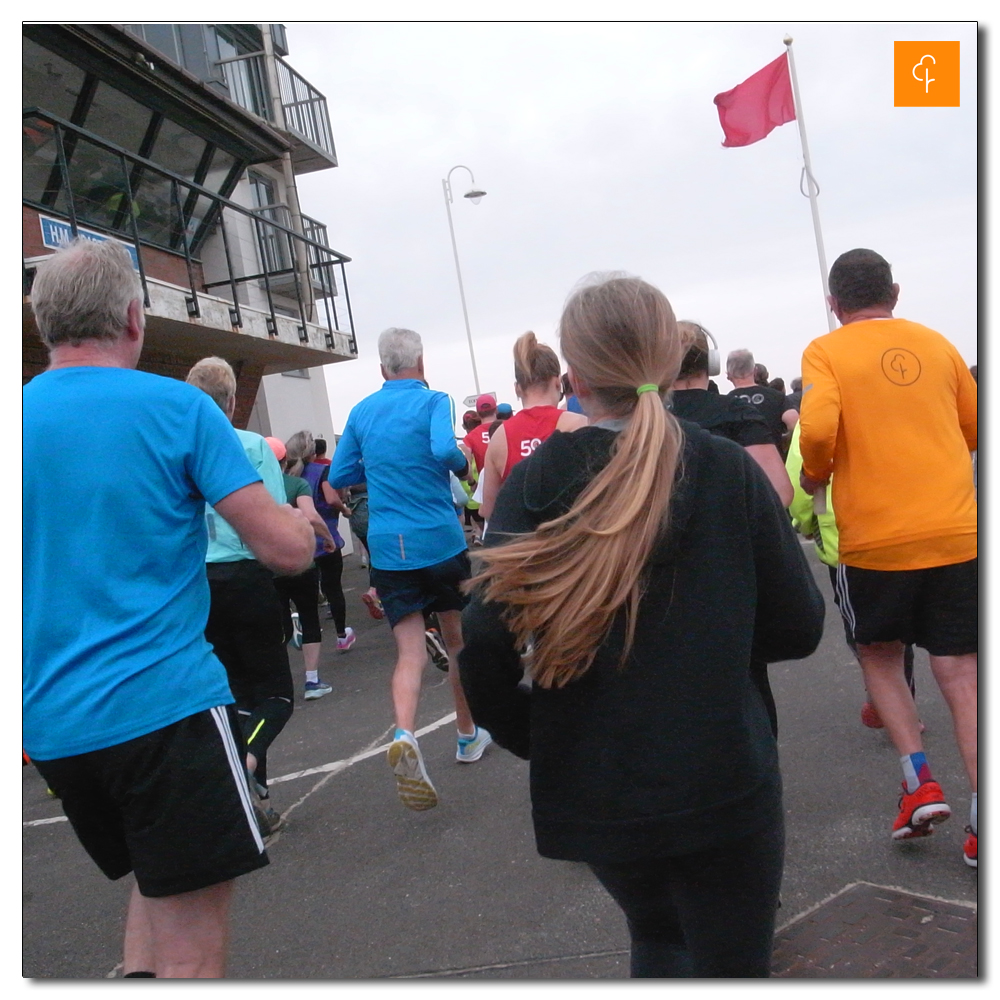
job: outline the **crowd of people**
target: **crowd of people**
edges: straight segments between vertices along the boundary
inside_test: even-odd
[[[717,391],[721,362],[714,337],[697,321],[677,321],[666,295],[630,275],[591,275],[571,293],[559,321],[560,356],[529,331],[513,345],[515,408],[486,393],[457,425],[451,397],[428,386],[420,335],[392,327],[377,339],[383,387],[354,405],[333,454],[306,430],[284,441],[233,428],[237,379],[223,358],[202,359],[182,382],[136,371],[145,335],[141,291],[129,258],[116,243],[73,242],[39,267],[31,303],[51,365],[25,387],[25,607],[24,748],[60,801],[83,847],[109,879],[135,872],[123,946],[125,977],[222,977],[233,880],[268,863],[267,838],[282,822],[268,800],[267,750],[291,718],[296,694],[287,647],[302,649],[305,699],[322,698],[320,601],[327,603],[339,653],[354,647],[342,586],[342,516],[362,543],[369,574],[366,609],[391,627],[397,651],[390,685],[396,726],[386,756],[400,802],[414,811],[439,803],[416,736],[422,678],[429,659],[447,672],[455,710],[455,761],[474,764],[493,743],[530,762],[531,811],[540,855],[586,863],[626,915],[634,977],[767,977],[784,859],[784,815],[769,664],[811,656],[822,638],[825,608],[799,537],[814,539],[865,683],[864,722],[885,729],[900,755],[903,784],[892,840],[928,837],[952,812],[927,760],[912,682],[913,646],[923,647],[950,713],[972,793],[964,862],[977,867],[977,509],[972,456],[977,447],[977,382],[953,346],[934,330],[894,316],[899,291],[886,260],[869,249],[841,254],[829,272],[830,305],[842,326],[808,344],[790,395],[744,348],[727,355],[728,395]],[[57,435],[67,444],[62,490],[46,489],[44,451]],[[61,542],[67,503],[79,513],[72,550]],[[55,601],[62,611],[54,622],[40,610]]]

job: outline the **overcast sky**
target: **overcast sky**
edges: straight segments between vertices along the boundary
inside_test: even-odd
[[[803,347],[827,329],[809,202],[799,192],[801,149],[796,123],[785,124],[749,148],[725,148],[713,96],[736,85],[784,52],[783,35],[792,34],[828,261],[854,246],[872,247],[891,261],[902,292],[896,314],[935,327],[956,344],[968,364],[977,361],[976,32],[974,23],[774,23],[680,24],[288,24],[289,62],[327,97],[340,167],[299,178],[302,211],[328,225],[331,244],[354,259],[347,269],[361,357],[326,368],[335,429],[341,432],[351,405],[380,386],[376,338],[386,326],[413,327],[425,340],[427,380],[461,402],[474,388],[440,181],[454,164],[467,164],[488,196],[476,207],[460,197],[471,185],[465,171],[454,172],[454,220],[482,389],[513,402],[511,345],[528,328],[556,347],[560,308],[576,281],[591,271],[626,270],[662,288],[679,318],[697,319],[715,335],[723,353],[744,346],[785,382],[798,374]],[[961,108],[893,108],[893,40],[960,40]]]

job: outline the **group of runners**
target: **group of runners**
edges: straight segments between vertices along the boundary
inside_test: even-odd
[[[626,914],[635,977],[767,977],[783,862],[784,825],[769,663],[810,656],[823,636],[824,604],[793,526],[811,537],[834,573],[835,597],[864,676],[868,708],[899,750],[904,783],[892,839],[926,838],[952,811],[930,770],[905,663],[907,648],[923,647],[951,714],[972,793],[964,861],[977,866],[977,510],[970,453],[977,449],[977,384],[954,347],[936,331],[893,316],[899,291],[886,260],[868,249],[844,253],[830,270],[830,305],[842,326],[805,349],[800,406],[764,406],[748,350],[728,355],[729,395],[710,391],[720,364],[714,337],[697,322],[677,321],[663,292],[637,277],[593,275],[570,294],[558,328],[565,373],[554,350],[527,332],[514,345],[516,413],[481,395],[458,436],[451,397],[428,387],[421,337],[411,329],[389,328],[377,340],[383,387],[354,406],[328,464],[307,431],[280,442],[232,428],[237,381],[225,360],[204,359],[181,382],[136,371],[145,332],[140,288],[128,257],[117,244],[76,241],[39,266],[31,302],[51,366],[25,386],[25,748],[61,803],[82,844],[107,877],[136,876],[125,931],[124,976],[216,977],[224,974],[232,880],[267,863],[266,837],[281,821],[267,799],[266,750],[291,715],[294,696],[286,646],[302,643],[306,698],[320,696],[318,598],[324,592],[343,652],[355,642],[345,620],[337,517],[363,511],[371,612],[388,620],[397,648],[391,687],[396,726],[386,757],[402,805],[419,811],[439,802],[415,735],[423,670],[434,652],[447,668],[455,709],[457,763],[476,763],[492,742],[529,761],[537,850],[546,857],[585,862]],[[69,457],[61,491],[47,489],[43,452],[58,433]],[[472,557],[459,510],[475,506]],[[74,510],[75,545],[63,544],[66,505]],[[54,624],[40,609],[55,601],[62,611]]]

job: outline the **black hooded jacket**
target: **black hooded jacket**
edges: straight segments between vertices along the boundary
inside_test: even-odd
[[[624,611],[618,614],[589,671],[560,690],[524,685],[519,651],[502,620],[503,606],[474,597],[464,614],[460,673],[473,716],[504,747],[531,762],[531,794],[538,851],[547,857],[607,864],[696,852],[757,831],[780,817],[781,789],[777,750],[765,706],[748,670],[752,654],[766,663],[810,656],[821,639],[825,606],[785,512],[763,472],[744,449],[682,420],[684,448],[671,504],[669,526],[650,559],[633,647],[623,670],[617,668],[624,637]],[[500,492],[485,544],[498,544],[568,510],[582,489],[609,460],[615,432],[588,426],[571,433],[554,433],[530,458],[516,465]]]

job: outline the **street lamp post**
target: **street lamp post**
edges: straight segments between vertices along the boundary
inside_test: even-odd
[[[456,169],[463,169],[468,171],[473,187],[463,196],[474,204],[478,204],[487,192],[475,187],[475,181],[471,169],[463,165],[457,165],[451,168],[442,183],[444,194],[449,227],[454,256],[459,289],[472,366],[474,380],[477,396],[480,392],[480,387],[463,283],[451,210],[453,198],[450,181],[451,175]]]

